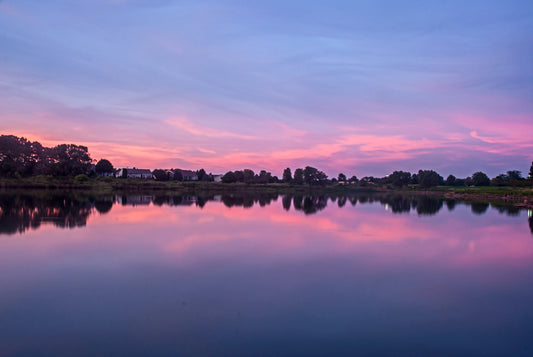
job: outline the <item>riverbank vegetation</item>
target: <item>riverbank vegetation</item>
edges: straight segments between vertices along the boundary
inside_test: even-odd
[[[430,193],[452,197],[480,197],[510,199],[529,198],[533,197],[533,162],[530,168],[528,178],[523,177],[520,170],[511,170],[492,178],[480,171],[474,172],[470,177],[460,178],[450,175],[445,179],[435,170],[420,170],[415,173],[404,171],[395,171],[383,177],[365,176],[359,179],[354,174],[350,178],[342,172],[336,177],[330,178],[322,171],[311,166],[294,169],[294,175],[290,167],[284,170],[281,179],[266,170],[257,173],[250,169],[236,170],[229,171],[222,175],[208,174],[203,168],[196,171],[176,169],[158,169],[148,172],[150,178],[132,178],[127,174],[135,169],[120,169],[121,177],[115,177],[118,171],[109,160],[102,159],[97,162],[90,157],[87,147],[71,144],[63,144],[50,148],[44,147],[40,143],[10,135],[0,135],[0,189],[48,189],[81,190],[100,192],[127,192],[160,191],[190,193],[205,192],[221,193],[226,192],[271,192],[286,193],[309,192],[373,192],[402,191]]]

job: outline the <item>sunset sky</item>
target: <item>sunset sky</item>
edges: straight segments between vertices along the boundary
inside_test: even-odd
[[[436,169],[442,176],[453,174],[462,178],[480,169],[492,176],[517,168],[526,176],[533,159],[533,0],[414,1],[348,0],[326,1],[296,0],[241,1],[105,0],[79,1],[0,0],[0,133],[21,136],[48,146],[64,143],[87,145],[93,159],[107,158],[117,167],[205,169],[216,174],[240,168],[266,169],[279,176],[285,167],[314,166],[334,177],[341,171],[349,176],[382,176],[396,170]]]

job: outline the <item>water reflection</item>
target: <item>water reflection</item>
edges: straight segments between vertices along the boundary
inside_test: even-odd
[[[256,205],[264,207],[278,201],[279,195],[275,193],[240,194],[236,193],[217,195],[201,195],[195,196],[138,194],[134,195],[108,195],[68,194],[56,192],[36,193],[0,193],[0,234],[9,234],[22,233],[29,229],[37,229],[44,223],[50,223],[59,228],[72,228],[85,226],[90,215],[94,213],[104,214],[110,211],[115,204],[126,206],[196,206],[202,209],[209,201],[222,202],[227,208],[236,207],[250,208]],[[281,206],[286,211],[294,210],[307,215],[313,215],[325,209],[329,204],[342,208],[348,205],[380,203],[394,214],[415,213],[421,216],[435,215],[445,207],[451,212],[459,205],[470,207],[471,212],[476,215],[485,215],[491,206],[502,214],[513,216],[519,215],[521,208],[502,203],[476,202],[466,202],[423,195],[385,194],[331,195],[311,195],[298,193],[281,195]],[[528,219],[532,234],[533,230],[532,217]]]
[[[0,355],[26,356],[99,355],[136,356],[215,356],[264,355],[268,356],[329,355],[339,356],[370,355],[448,356],[495,355],[530,356],[532,351],[533,243],[526,223],[533,227],[533,212],[520,211],[517,218],[516,209],[491,204],[474,206],[463,202],[412,195],[369,195],[347,196],[309,195],[220,195],[204,196],[154,195],[111,195],[0,194],[0,225],[10,222],[8,232],[26,232],[19,237],[0,236]],[[82,229],[53,229],[57,226]]]

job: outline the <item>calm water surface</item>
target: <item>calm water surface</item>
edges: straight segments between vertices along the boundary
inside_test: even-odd
[[[108,197],[2,194],[0,198],[0,356],[227,356],[254,355],[275,356],[398,355],[533,356],[533,219],[530,212],[478,203],[474,205],[425,197],[375,196],[336,197],[246,196],[183,197],[151,196],[112,196]]]

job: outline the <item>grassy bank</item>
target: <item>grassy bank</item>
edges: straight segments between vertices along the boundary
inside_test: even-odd
[[[274,184],[258,184],[207,182],[190,181],[184,182],[169,181],[163,182],[153,180],[139,179],[107,178],[91,178],[87,180],[77,180],[71,177],[58,177],[41,176],[32,178],[14,179],[0,179],[0,190],[67,190],[72,191],[77,190],[98,193],[129,192],[167,192],[175,194],[209,194],[238,192],[243,193],[276,193],[280,194],[291,193],[316,193],[333,194],[337,193],[374,192],[379,190],[375,187],[343,186],[339,185],[324,186],[292,185],[280,183]]]
[[[56,190],[83,191],[96,194],[117,193],[153,192],[162,193],[203,195],[237,193],[241,194],[252,193],[303,194],[307,193],[332,195],[333,194],[345,195],[366,192],[429,194],[450,198],[480,200],[497,200],[512,201],[519,204],[533,205],[533,187],[465,187],[441,186],[428,189],[412,186],[400,189],[389,187],[370,185],[366,186],[348,185],[310,186],[306,185],[272,184],[253,184],[235,183],[229,184],[214,182],[199,182],[195,181],[181,182],[171,181],[163,182],[152,180],[112,178],[88,178],[78,179],[71,177],[38,176],[29,178],[17,179],[0,179],[0,187],[3,191],[16,190]]]

